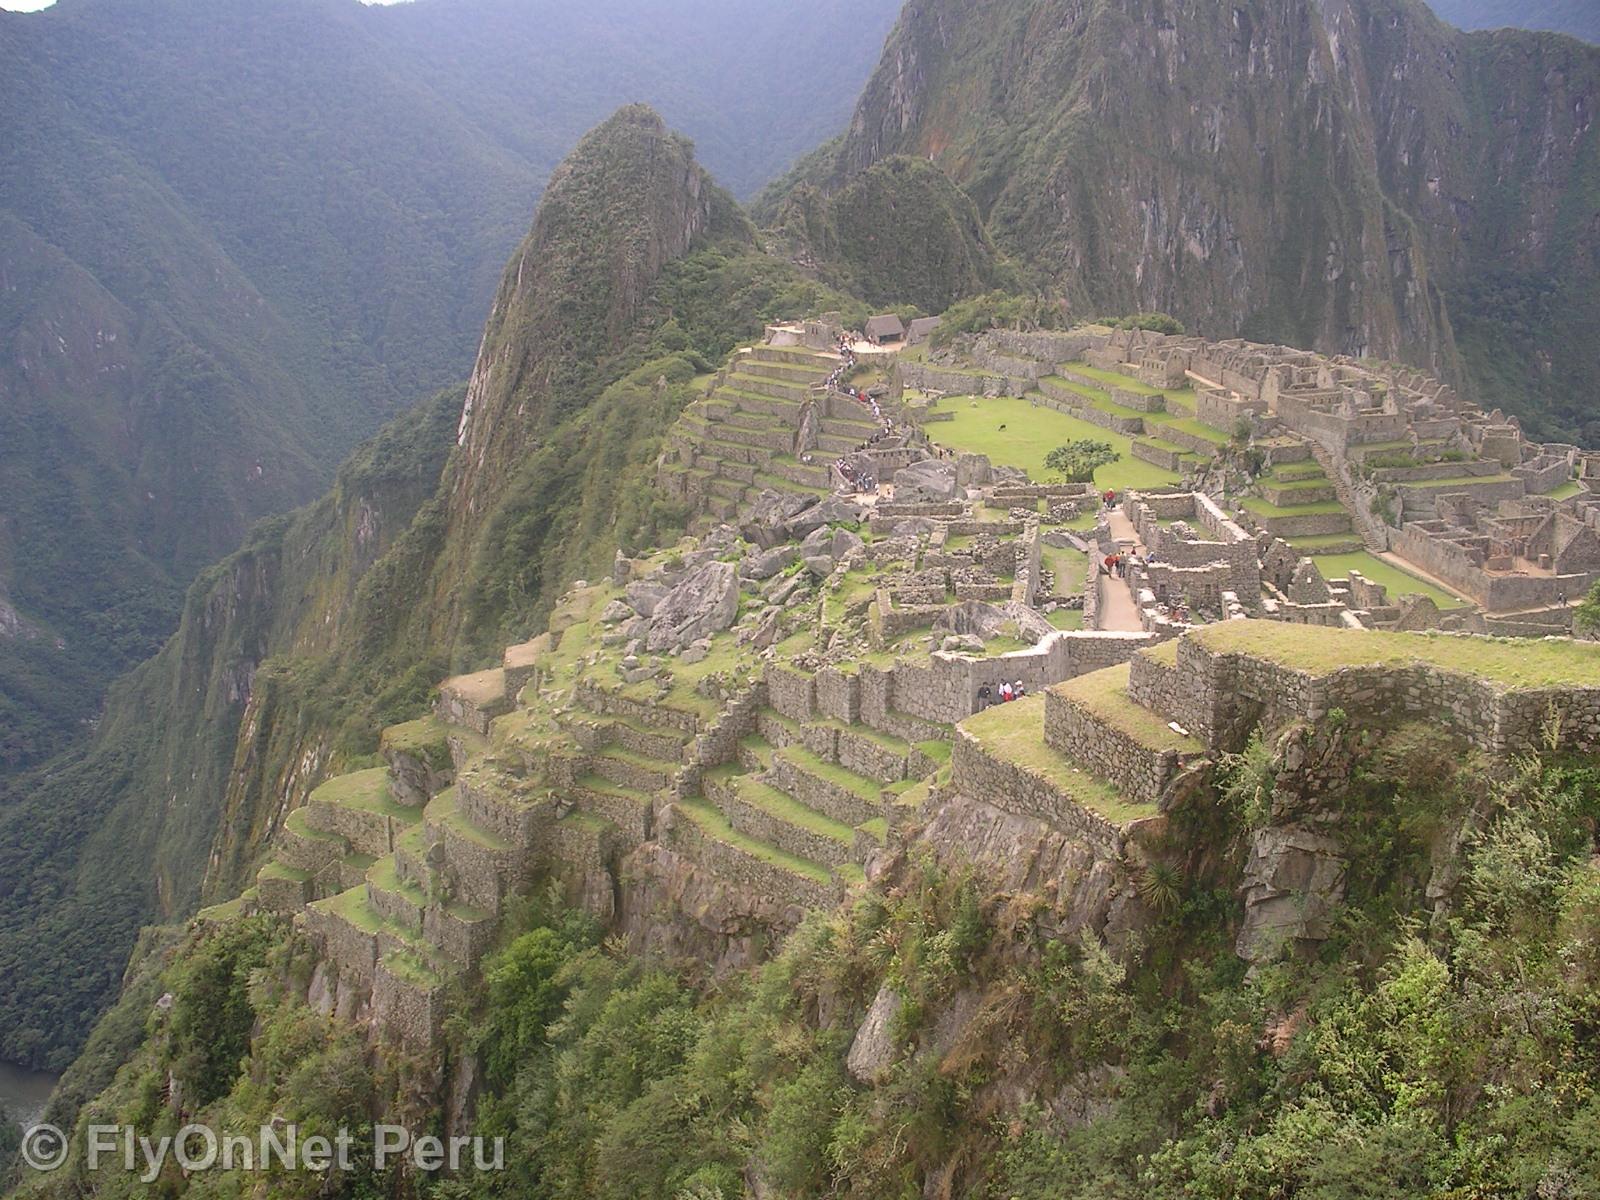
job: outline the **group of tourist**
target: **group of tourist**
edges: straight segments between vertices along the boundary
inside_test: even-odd
[[[980,712],[995,702],[1004,703],[1022,699],[1027,693],[1023,681],[1019,679],[1013,683],[1003,682],[995,689],[986,684],[981,685],[977,693],[978,709]]]
[[[844,387],[844,380],[857,366],[857,357],[853,348],[853,338],[848,333],[839,335],[838,350],[841,361],[828,377],[826,385],[829,391],[847,395],[870,411],[879,428],[860,448],[865,450],[894,435],[894,424],[883,411],[878,401],[864,390]],[[874,475],[854,468],[846,457],[842,456],[834,463],[834,468],[849,487],[856,493],[875,493],[879,482]]]
[[[834,468],[852,489],[857,493],[874,493],[877,489],[877,482],[874,476],[865,472],[857,472],[845,457],[841,457],[834,463]]]

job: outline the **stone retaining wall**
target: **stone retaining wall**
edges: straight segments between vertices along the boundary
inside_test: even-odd
[[[1542,730],[1551,712],[1560,717],[1564,748],[1592,753],[1600,750],[1600,687],[1503,692],[1486,680],[1430,665],[1350,667],[1319,678],[1245,655],[1213,655],[1191,640],[1180,642],[1176,675],[1143,657],[1134,661],[1128,693],[1135,702],[1179,723],[1213,750],[1237,751],[1257,726],[1272,729],[1300,720],[1316,723],[1338,708],[1356,724],[1387,727],[1407,718],[1427,721],[1498,757],[1542,749]]]
[[[1054,828],[1084,840],[1103,861],[1116,861],[1121,857],[1125,841],[1117,827],[1079,804],[1073,797],[1050,782],[1044,776],[988,754],[971,734],[958,729],[953,751],[953,787],[963,795],[1016,815],[1041,820]]]
[[[1131,446],[1132,457],[1175,473],[1182,473],[1185,466],[1179,451],[1165,450],[1146,441],[1134,440]]]
[[[900,362],[896,368],[903,387],[926,391],[938,391],[949,395],[1022,396],[1034,386],[1033,379],[1025,376],[1014,377],[998,373],[970,373],[923,363]]]
[[[429,1049],[436,1045],[441,1032],[444,1013],[440,1000],[440,988],[421,985],[396,974],[381,960],[377,965],[372,991],[372,1012],[375,1025],[393,1035],[406,1044],[421,1049]]]
[[[707,867],[712,873],[753,895],[771,899],[779,903],[808,908],[831,908],[838,900],[842,890],[835,885],[825,885],[765,862],[728,844],[706,836],[687,814],[675,813],[669,825],[666,840],[670,846]]]
[[[766,670],[766,683],[770,706],[784,717],[803,722],[811,720],[816,710],[815,689],[816,683],[814,674],[778,664],[769,664]]]
[[[1153,750],[1098,718],[1087,706],[1052,689],[1045,698],[1044,741],[1052,748],[1071,759],[1136,803],[1156,804],[1183,763],[1175,750]]]

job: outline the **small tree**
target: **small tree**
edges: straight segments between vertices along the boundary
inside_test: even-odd
[[[1600,634],[1600,582],[1597,582],[1582,601],[1576,607],[1574,613],[1574,627],[1579,634]]]
[[[1071,441],[1055,448],[1046,455],[1045,465],[1048,469],[1057,473],[1067,482],[1090,482],[1097,468],[1120,460],[1121,455],[1107,443],[1091,440]]]

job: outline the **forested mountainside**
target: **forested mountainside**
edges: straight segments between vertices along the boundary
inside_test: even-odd
[[[1429,0],[1431,7],[1442,18],[1465,30],[1515,28],[1560,32],[1592,42],[1600,42],[1600,7],[1588,0]]]
[[[332,493],[306,510],[261,524],[240,551],[202,574],[190,590],[181,627],[159,655],[116,686],[92,748],[19,780],[0,809],[0,975],[15,983],[5,991],[0,1057],[62,1064],[113,991],[137,926],[237,893],[269,830],[323,776],[373,755],[381,726],[415,712],[440,677],[539,627],[553,599],[574,576],[608,568],[616,544],[648,541],[684,518],[644,484],[662,435],[692,394],[691,382],[772,317],[851,304],[780,261],[758,254],[751,225],[652,111],[632,107],[589,134],[552,177],[533,229],[506,269],[467,393],[445,393],[399,421],[345,466]]]
[[[1600,51],[1573,40],[1528,33],[1459,34],[1414,0],[1200,2],[932,0],[906,7],[839,147],[809,163],[805,178],[839,195],[865,170],[900,155],[933,160],[970,195],[997,246],[1024,264],[1038,284],[1061,289],[1079,313],[1168,311],[1196,332],[1410,360],[1475,389],[1551,435],[1600,436],[1590,398],[1600,315],[1600,230],[1593,221],[1600,182]]]
[[[893,3],[608,0],[586,5],[469,0],[370,8],[345,0],[275,0],[197,5],[176,0],[82,0],[34,14],[0,13],[0,327],[0,773],[37,760],[79,734],[109,680],[155,651],[174,626],[184,588],[198,569],[238,545],[251,522],[316,496],[353,444],[423,396],[466,376],[499,271],[548,173],[580,135],[624,101],[652,99],[693,135],[735,189],[749,193],[839,127],[893,17]]]

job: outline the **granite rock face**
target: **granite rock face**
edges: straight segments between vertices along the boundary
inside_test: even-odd
[[[852,1077],[862,1084],[870,1084],[879,1080],[892,1064],[895,1054],[893,1027],[903,1005],[900,994],[884,984],[879,990],[866,1016],[858,1029],[847,1056],[846,1065]]]
[[[1347,864],[1335,839],[1304,826],[1274,826],[1255,832],[1244,878],[1245,920],[1236,942],[1236,952],[1249,962],[1271,961],[1291,942],[1324,940],[1330,934],[1332,918],[1343,897]]]
[[[650,632],[646,642],[648,651],[657,652],[685,648],[693,643],[730,627],[738,612],[739,584],[734,567],[728,563],[713,561],[702,565],[671,590],[655,607]]]

